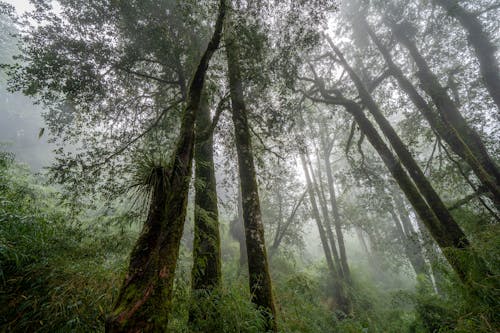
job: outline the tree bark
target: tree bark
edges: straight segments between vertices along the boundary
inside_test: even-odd
[[[387,66],[391,75],[396,79],[400,88],[406,93],[413,103],[426,119],[434,131],[449,145],[453,152],[462,158],[471,167],[475,174],[481,182],[489,191],[493,195],[498,195],[498,187],[494,179],[494,175],[490,175],[473,153],[465,143],[459,136],[456,130],[452,127],[446,125],[434,111],[430,105],[424,99],[398,66],[394,62],[389,51],[383,44],[363,17],[359,21],[365,28],[385,60]]]
[[[247,111],[244,98],[241,76],[239,48],[233,21],[229,18],[225,31],[226,52],[232,108],[232,113],[235,135],[242,195],[243,211],[248,261],[250,291],[252,295],[252,302],[261,308],[266,319],[266,330],[277,331],[276,313],[273,296],[271,279],[269,271],[262,220],[251,139],[247,116]]]
[[[152,332],[165,331],[167,327],[175,272],[181,238],[184,226],[195,138],[194,128],[207,69],[211,58],[218,47],[221,37],[224,18],[226,10],[225,0],[221,0],[217,19],[213,35],[198,65],[188,90],[188,97],[182,120],[179,138],[176,148],[173,153],[169,171],[155,170],[158,181],[153,191],[149,213],[141,234],[132,252],[128,272],[112,311],[106,322],[106,332]]]
[[[194,222],[193,261],[193,266],[191,276],[191,283],[193,298],[189,316],[191,322],[200,320],[215,325],[211,330],[216,331],[220,330],[220,320],[216,319],[217,313],[212,309],[203,309],[199,308],[200,301],[221,285],[221,256],[216,183],[213,153],[213,133],[209,134],[207,139],[197,136],[209,130],[212,125],[207,97],[204,92],[196,121],[196,139],[194,156],[195,162],[195,199]]]
[[[414,42],[409,38],[401,27],[395,24],[390,23],[391,30],[398,41],[407,48],[419,69],[417,75],[425,92],[431,97],[445,123],[452,127],[488,173],[480,178],[486,180],[489,188],[491,187],[492,195],[492,199],[496,207],[500,207],[500,170],[494,161],[490,156],[479,135],[473,128],[469,126],[449,96],[445,88],[441,86],[438,80],[423,57],[418,50]]]
[[[455,0],[435,0],[436,3],[446,10],[448,15],[458,20],[466,31],[468,41],[474,50],[480,65],[480,71],[485,85],[498,108],[500,108],[500,70],[495,56],[496,48],[481,23],[476,14],[469,12],[464,8]]]

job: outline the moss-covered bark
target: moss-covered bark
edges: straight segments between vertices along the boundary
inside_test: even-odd
[[[217,331],[221,321],[214,317],[217,313],[211,313],[206,309],[202,309],[198,306],[200,298],[207,296],[221,284],[221,256],[216,184],[213,154],[213,134],[201,135],[209,131],[212,123],[206,94],[203,94],[196,120],[196,130],[197,136],[195,146],[195,201],[193,255],[193,266],[191,275],[192,297],[192,307],[190,311],[190,322],[209,319],[217,326],[212,328]]]
[[[426,119],[433,130],[449,145],[453,152],[467,162],[478,178],[487,189],[493,194],[498,191],[498,187],[493,176],[488,174],[484,167],[458,134],[456,130],[451,126],[447,126],[439,116],[425,100],[398,66],[394,62],[388,50],[383,44],[363,17],[359,21],[363,25],[382,55],[391,74],[397,81],[400,88],[406,93],[413,103]]]
[[[485,28],[483,27],[477,14],[468,11],[459,4],[458,0],[436,0],[435,2],[446,10],[448,15],[458,20],[466,31],[469,44],[473,47],[480,65],[480,70],[482,77],[484,83],[495,103],[500,109],[500,69],[495,54],[497,49],[488,35]]]
[[[248,263],[250,289],[252,296],[252,302],[261,308],[266,319],[266,330],[277,331],[276,314],[273,295],[264,235],[256,175],[252,148],[250,131],[248,123],[247,114],[242,85],[238,41],[232,20],[228,18],[225,33],[226,50],[230,91],[232,106],[232,116],[234,127],[241,185],[243,212]]]
[[[417,75],[424,91],[430,96],[437,108],[443,121],[454,129],[458,136],[469,149],[475,159],[479,162],[486,173],[482,175],[478,176],[488,187],[491,193],[491,197],[497,208],[500,207],[500,170],[489,154],[480,137],[476,131],[468,124],[448,94],[446,88],[442,87],[436,75],[431,70],[427,62],[420,53],[415,44],[407,35],[403,27],[396,24],[391,24],[391,30],[398,41],[407,48],[414,61],[418,68]],[[469,153],[466,149],[465,154]],[[472,160],[471,156],[468,160]]]
[[[218,47],[221,37],[226,7],[225,1],[221,0],[214,33],[200,61],[189,87],[186,107],[184,111],[178,143],[172,155],[171,167],[168,172],[161,168],[157,170],[158,185],[154,187],[150,210],[145,225],[132,253],[128,272],[112,311],[106,323],[106,332],[157,332],[166,331],[173,286],[174,277],[178,256],[180,241],[182,235],[185,218],[195,139],[194,128],[205,77],[211,57]]]

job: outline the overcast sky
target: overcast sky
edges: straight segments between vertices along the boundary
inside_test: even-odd
[[[2,0],[5,2],[14,5],[19,14],[27,10],[32,8],[33,7],[29,4],[29,0]]]

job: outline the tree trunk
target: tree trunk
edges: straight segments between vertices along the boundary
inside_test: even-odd
[[[469,12],[464,8],[455,0],[436,0],[435,2],[446,10],[448,15],[458,20],[463,27],[467,32],[467,37],[469,44],[473,47],[480,65],[480,71],[485,85],[498,108],[500,108],[500,70],[495,56],[496,48],[485,30],[476,14]]]
[[[428,277],[430,277],[428,267],[424,259],[422,246],[418,234],[415,230],[412,224],[407,210],[402,199],[397,192],[393,196],[395,203],[396,209],[398,213],[399,221],[401,221],[402,228],[408,244],[409,251],[416,268],[417,274],[422,274]]]
[[[312,165],[309,156],[305,153],[305,157],[310,170],[311,185],[312,185],[317,195],[323,218],[324,224],[324,228],[328,237],[330,244],[333,257],[335,264],[336,271],[338,272],[340,278],[344,280],[344,275],[340,258],[336,245],[335,237],[332,230],[332,226],[333,224],[330,218],[324,195],[321,191],[319,186],[320,178],[317,181],[314,174]]]
[[[327,94],[322,85],[320,84],[320,91],[326,102],[343,105],[349,113],[353,115],[360,129],[365,135],[376,150],[406,196],[442,250],[451,265],[461,280],[466,284],[470,285],[471,280],[480,280],[485,277],[484,262],[476,257],[471,249],[467,239],[458,225],[452,226],[443,223],[430,208],[406,173],[399,161],[394,156],[369,120],[367,119],[359,105],[353,101],[342,98],[333,98]]]
[[[428,276],[428,273],[425,261],[423,257],[416,249],[414,245],[416,241],[412,236],[407,234],[403,229],[401,220],[394,211],[392,208],[389,212],[394,222],[407,256],[417,276],[420,274]]]
[[[239,244],[239,251],[240,255],[239,262],[239,266],[240,273],[242,269],[246,269],[247,263],[247,255],[245,235],[243,216],[242,198],[241,191],[241,187],[238,183],[238,190],[237,207],[238,215],[231,221],[230,226],[230,232],[233,238],[237,240]]]
[[[498,188],[493,175],[488,174],[485,168],[476,157],[465,143],[459,136],[456,130],[452,127],[445,124],[420,94],[407,77],[406,78],[401,69],[395,64],[389,52],[368,24],[363,17],[358,21],[363,24],[368,33],[382,55],[391,74],[397,81],[399,86],[409,97],[413,103],[426,119],[434,131],[449,145],[453,152],[467,162],[483,185],[487,188],[492,195],[498,192]]]
[[[244,99],[239,58],[238,41],[233,23],[229,18],[225,31],[225,38],[230,91],[232,106],[232,115],[234,127],[241,185],[244,221],[248,261],[250,291],[252,295],[252,302],[261,308],[266,319],[266,330],[277,331],[276,314],[267,257],[258,191],[250,133]]]
[[[329,193],[330,197],[330,202],[333,215],[336,233],[337,236],[339,249],[341,262],[345,278],[349,282],[351,282],[351,278],[349,266],[347,260],[345,245],[343,234],[341,226],[341,220],[339,212],[338,207],[335,191],[335,184],[331,168],[330,155],[330,149],[327,145],[325,137],[324,138],[325,133],[322,133],[322,142],[325,166],[328,184]]]
[[[439,222],[435,227],[439,228],[443,243],[449,245],[442,247],[443,251],[451,252],[448,248],[460,249],[466,256],[458,254],[450,255],[449,260],[459,263],[455,268],[462,281],[468,283],[479,278],[480,280],[486,278],[489,273],[486,265],[480,258],[476,256],[462,230],[444,204],[439,196],[435,191],[410,153],[395,131],[380,110],[360,79],[348,64],[339,50],[331,43],[332,48],[334,49],[342,64],[355,84],[363,102],[370,112],[396,152],[400,160],[406,168],[418,189],[424,197]],[[467,256],[472,261],[476,263],[473,269],[463,258]]]
[[[212,317],[217,315],[213,309],[199,309],[199,300],[204,298],[220,285],[221,279],[221,262],[220,239],[217,201],[216,181],[214,168],[213,147],[213,133],[209,134],[208,138],[202,138],[198,135],[210,130],[211,124],[210,111],[206,94],[203,94],[196,122],[196,131],[197,135],[194,155],[195,161],[195,201],[194,222],[193,265],[191,276],[191,282],[193,298],[189,317],[191,322],[200,320],[212,323],[217,326],[211,328],[212,332],[220,330],[220,320]]]
[[[500,171],[498,167],[490,156],[479,135],[473,128],[469,126],[449,96],[445,88],[441,86],[438,79],[430,69],[426,61],[420,53],[413,41],[408,38],[404,31],[400,27],[395,24],[391,24],[391,29],[396,39],[407,48],[419,69],[417,75],[422,85],[423,90],[431,97],[445,123],[452,127],[481,164],[488,175],[484,175],[481,179],[486,180],[488,185],[492,192],[492,199],[496,207],[500,207]]]
[[[188,93],[188,97],[182,120],[179,141],[173,154],[169,172],[162,169],[155,170],[157,182],[154,188],[147,220],[132,252],[128,272],[112,311],[106,322],[106,332],[155,332],[167,330],[169,312],[172,295],[174,276],[185,218],[195,138],[194,131],[195,120],[197,115],[206,72],[211,58],[218,47],[221,36],[226,7],[225,1],[221,0],[217,19],[213,35],[202,57],[191,82]]]

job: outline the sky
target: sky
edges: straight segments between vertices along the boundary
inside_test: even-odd
[[[22,13],[28,10],[33,8],[33,7],[29,2],[29,0],[3,0],[3,1],[12,5],[15,7],[18,13]]]

